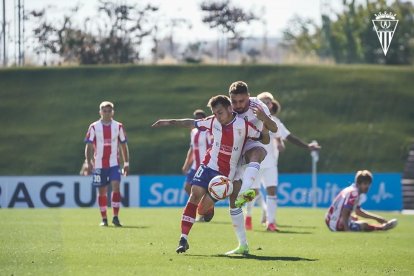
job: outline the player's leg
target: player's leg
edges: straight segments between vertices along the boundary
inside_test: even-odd
[[[189,249],[188,238],[189,233],[194,223],[196,218],[197,208],[199,203],[206,192],[206,189],[200,186],[192,185],[190,196],[185,207],[184,208],[181,220],[181,232],[179,244],[176,250],[177,253],[183,253]]]
[[[233,250],[229,251],[225,253],[226,255],[235,254],[248,254],[249,251],[248,246],[245,227],[244,224],[244,216],[241,207],[236,207],[235,202],[238,197],[239,192],[241,187],[240,181],[233,181],[233,193],[229,196],[230,204],[230,214],[235,233],[239,244],[238,247]]]
[[[267,213],[266,222],[267,230],[272,232],[279,231],[276,224],[277,197],[277,168],[274,167],[263,170],[264,185],[266,188],[267,194],[266,199],[267,209]]]
[[[99,226],[108,226],[107,215],[107,185],[109,184],[108,179],[109,170],[107,169],[95,169],[93,172],[92,176],[93,182],[92,180],[92,185],[98,189],[98,205],[100,210],[102,221]]]
[[[184,206],[183,214],[181,220],[181,232],[179,244],[176,250],[177,253],[182,253],[189,249],[189,245],[187,240],[190,231],[195,221],[197,210],[199,203],[207,191],[208,184],[211,179],[219,173],[203,165],[201,165],[198,169],[193,178],[191,182],[191,191],[190,196],[185,207]]]
[[[246,151],[244,155],[245,160],[247,164],[247,166],[245,170],[244,171],[242,179],[242,185],[240,193],[243,193],[252,187],[255,181],[258,176],[260,168],[260,164],[264,159],[265,158],[267,153],[265,149],[264,148],[260,146],[256,146]]]
[[[351,231],[361,231],[365,232],[378,231],[389,230],[393,228],[397,225],[397,221],[396,219],[392,219],[386,223],[380,224],[371,224],[364,221],[351,221],[350,223],[350,227]]]
[[[261,201],[261,195],[259,194],[260,182],[261,177],[258,177],[252,187],[252,188],[255,192],[255,198],[251,201],[246,203],[246,211],[245,226],[246,230],[252,230],[252,215],[253,209],[255,204],[258,200]]]
[[[120,182],[121,178],[121,172],[119,166],[115,166],[110,168],[110,172],[109,177],[111,183],[112,189],[111,199],[111,203],[113,211],[113,218],[112,223],[117,227],[121,227],[122,225],[119,220],[119,211],[121,204]]]
[[[213,199],[207,192],[203,197],[200,202],[198,206],[198,213],[203,219],[203,221],[208,222],[210,222],[214,216],[214,205],[217,200]]]
[[[107,213],[107,186],[101,186],[103,187],[98,187],[98,203],[101,215],[102,221],[100,224],[100,226],[108,226]]]

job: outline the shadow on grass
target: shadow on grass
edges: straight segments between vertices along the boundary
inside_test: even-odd
[[[122,229],[146,229],[150,227],[146,226],[138,226],[128,225],[124,225],[121,227],[113,227],[111,228]]]
[[[314,232],[304,231],[298,231],[284,230],[280,230],[276,232],[272,232],[264,230],[265,231],[260,231],[263,232],[273,234],[314,234]]]
[[[301,226],[293,225],[279,225],[278,223],[278,227],[287,228],[299,228],[310,229],[314,229],[318,228],[316,226],[312,226],[300,225]]]
[[[282,256],[263,256],[250,254],[242,255],[227,255],[223,254],[209,255],[195,255],[191,254],[186,256],[201,257],[223,257],[231,259],[252,259],[262,261],[318,261],[318,259],[314,259],[298,257]]]

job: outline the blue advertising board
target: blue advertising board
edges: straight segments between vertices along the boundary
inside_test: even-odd
[[[165,176],[153,175],[148,175],[144,176],[140,176],[139,195],[139,207],[177,207],[186,205],[188,197],[183,188],[184,176],[180,175]],[[361,206],[365,209],[370,210],[402,210],[401,175],[396,173],[375,173],[373,183],[367,195],[367,201]],[[278,197],[278,206],[297,207],[311,207],[313,198],[312,193],[311,174],[282,174],[279,176]],[[317,207],[327,208],[340,190],[352,184],[354,180],[354,173],[340,174],[328,174],[322,173],[317,175]],[[216,204],[219,206],[228,206],[228,201],[223,201]]]

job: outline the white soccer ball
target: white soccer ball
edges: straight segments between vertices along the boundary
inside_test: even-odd
[[[216,176],[212,179],[211,180],[208,186],[208,191],[212,198],[216,199],[217,200],[222,200],[229,196],[233,191],[233,185],[229,178],[225,176],[219,175],[217,176]]]

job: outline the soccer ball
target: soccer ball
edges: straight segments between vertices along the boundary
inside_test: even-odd
[[[208,187],[208,191],[212,198],[216,199],[217,200],[222,200],[229,196],[233,191],[233,185],[231,181],[226,176],[218,175],[213,178],[209,183]]]

